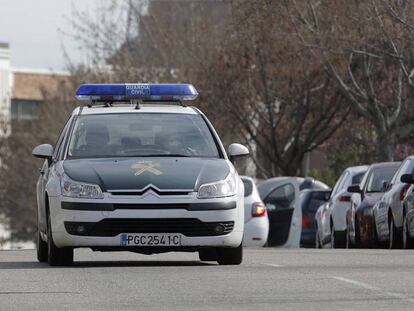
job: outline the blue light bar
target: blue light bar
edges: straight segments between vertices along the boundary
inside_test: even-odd
[[[77,89],[76,96],[77,100],[86,100],[90,101],[93,100],[118,101],[136,99],[155,101],[166,100],[195,100],[199,94],[192,84],[160,84],[138,83],[126,83],[124,84],[83,84]]]

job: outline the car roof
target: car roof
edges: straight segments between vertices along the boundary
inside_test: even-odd
[[[399,167],[397,166],[401,165],[401,161],[397,161],[395,162],[385,162],[375,163],[370,165],[370,168],[375,168],[392,167]]]
[[[354,175],[354,174],[358,174],[363,172],[367,170],[369,166],[367,165],[361,165],[359,166],[354,166],[346,168],[346,170],[350,172],[350,173]]]
[[[97,106],[87,107],[89,106],[78,107],[73,111],[72,115],[81,115],[102,114],[125,113],[156,113],[189,114],[200,114],[199,110],[193,107],[181,106],[182,105],[156,104],[142,104],[138,110],[132,105],[121,105],[108,107],[102,106]]]

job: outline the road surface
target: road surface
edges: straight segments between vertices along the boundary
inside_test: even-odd
[[[196,254],[174,253],[149,256],[130,253],[94,253],[88,250],[75,250],[75,267],[63,268],[53,268],[35,261],[34,250],[14,251],[0,251],[0,310],[181,310],[369,310],[414,310],[414,251],[396,250],[327,250],[305,249],[296,250],[254,249],[246,251],[244,263],[240,266],[224,266],[199,262]]]

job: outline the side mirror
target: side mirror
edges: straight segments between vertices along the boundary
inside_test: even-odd
[[[348,192],[353,193],[362,193],[362,191],[359,186],[358,184],[354,184],[350,186],[347,189]]]
[[[382,185],[381,192],[386,192],[388,189],[390,184],[387,180],[383,180],[381,184]]]
[[[403,174],[400,179],[401,182],[410,184],[414,184],[414,181],[413,174]]]
[[[236,143],[234,143],[229,146],[227,151],[230,161],[232,161],[233,162],[235,158],[249,155],[249,150],[244,145]]]
[[[41,144],[43,145],[39,145],[33,149],[32,154],[34,156],[38,158],[48,159],[49,163],[51,161],[53,153],[53,147],[49,144]]]
[[[328,191],[330,192],[325,192],[324,196],[324,200],[327,201],[329,201],[330,197],[331,197],[332,191]]]

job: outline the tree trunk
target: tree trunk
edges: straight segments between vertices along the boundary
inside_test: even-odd
[[[395,134],[394,132],[381,129],[377,129],[377,139],[376,144],[377,154],[377,158],[379,162],[384,162],[393,161],[394,159],[394,150],[395,138]]]

